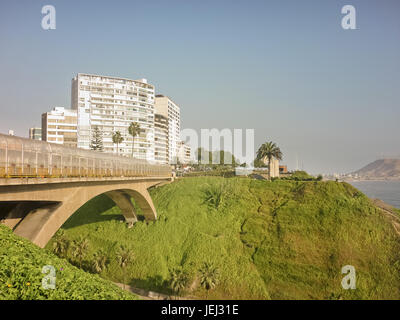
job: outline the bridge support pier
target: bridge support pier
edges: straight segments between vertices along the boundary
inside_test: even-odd
[[[12,229],[14,229],[18,224],[32,209],[32,205],[26,202],[22,202],[17,204],[9,211],[7,215],[5,215],[1,222],[8,227]]]
[[[58,208],[62,207],[62,203],[58,203],[44,206],[30,211],[27,215],[14,230],[14,233],[20,236],[28,239],[39,246],[44,247],[53,234],[43,243],[41,238],[42,228],[53,214],[57,211]]]
[[[135,190],[131,189],[125,189],[124,192],[134,199],[136,203],[139,207],[144,216],[146,221],[153,221],[157,219],[156,209],[155,208],[152,200],[149,193],[148,192],[147,187],[146,187],[139,189]]]
[[[119,190],[114,190],[116,191],[111,191],[106,193],[106,195],[112,199],[116,205],[120,208],[123,215],[124,216],[129,228],[130,228],[138,221],[133,204],[129,195],[124,192]]]

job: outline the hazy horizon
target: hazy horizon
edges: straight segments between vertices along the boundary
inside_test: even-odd
[[[399,103],[400,99],[400,2],[395,0],[379,1],[242,1],[84,1],[6,1],[0,2],[0,37],[2,49],[0,53],[0,87],[1,103],[0,132],[5,133],[12,128],[18,136],[27,136],[29,127],[40,126],[41,114],[57,106],[70,107],[71,79],[78,73],[89,73],[136,79],[145,78],[156,87],[156,93],[170,96],[181,108],[182,128],[255,129],[255,147],[268,139],[280,145],[284,155],[283,163],[294,169],[298,158],[299,167],[313,173],[352,172],[379,158],[400,156]],[[354,5],[357,15],[357,30],[344,30],[341,26],[341,8],[346,4]],[[52,4],[56,9],[57,30],[43,30],[41,7]]]

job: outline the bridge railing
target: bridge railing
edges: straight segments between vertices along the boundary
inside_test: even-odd
[[[171,169],[169,165],[151,163],[145,160],[130,158],[94,151],[75,148],[71,148],[60,145],[35,140],[0,134],[0,177],[14,178],[25,177],[95,177],[140,177],[148,176],[171,177]]]

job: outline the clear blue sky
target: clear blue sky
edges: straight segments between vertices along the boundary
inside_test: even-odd
[[[27,136],[29,127],[40,124],[40,115],[54,106],[70,106],[70,80],[77,72],[84,72],[134,78],[145,78],[156,86],[156,90],[173,98],[181,106],[182,128],[255,128],[257,146],[265,140],[272,140],[278,143],[284,153],[284,161],[292,169],[296,164],[296,155],[304,169],[314,173],[327,172],[346,172],[355,170],[382,155],[400,155],[400,0],[353,0],[339,1],[329,0],[221,1],[166,0],[160,1],[66,1],[1,0],[0,5],[0,132],[6,133],[10,129],[14,129],[17,135]],[[357,14],[357,30],[342,30],[341,25],[341,7],[347,4],[355,6]],[[46,31],[41,28],[41,7],[48,4],[54,5],[56,9],[57,29]]]

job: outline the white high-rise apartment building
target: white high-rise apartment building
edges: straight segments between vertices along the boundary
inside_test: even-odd
[[[102,133],[103,139],[104,152],[113,153],[117,153],[116,146],[112,141],[112,136],[114,132],[119,131],[125,140],[119,145],[119,155],[132,156],[132,136],[129,134],[128,129],[131,122],[137,122],[142,130],[140,134],[134,138],[134,143],[133,156],[141,159],[154,160],[154,114],[155,92],[154,86],[147,83],[147,79],[134,80],[122,78],[106,76],[79,73],[72,80],[71,103],[72,109],[77,110],[78,120],[78,148],[90,149],[90,144],[92,137],[94,128],[97,126]]]
[[[167,164],[169,163],[169,159],[168,144],[169,140],[168,131],[168,118],[164,116],[159,114],[155,114],[155,159],[158,163]]]
[[[65,109],[64,107],[56,107],[50,111],[42,114],[42,140],[53,143],[62,144],[69,147],[77,147],[77,114],[76,110]]]
[[[168,142],[169,162],[172,164],[177,163],[178,154],[179,150],[180,134],[180,107],[172,101],[169,97],[162,95],[156,95],[155,100],[155,113],[167,117],[168,121],[168,130],[169,144]]]
[[[191,152],[191,147],[186,144],[182,141],[181,140],[178,144],[178,153],[177,158],[178,156],[178,161],[182,164],[188,164],[192,161]]]

